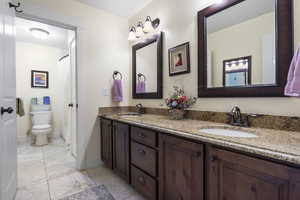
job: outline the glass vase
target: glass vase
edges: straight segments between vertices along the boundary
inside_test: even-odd
[[[185,116],[186,111],[182,109],[170,109],[169,111],[169,115],[172,120],[183,120]]]

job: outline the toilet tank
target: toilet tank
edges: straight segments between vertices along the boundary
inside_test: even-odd
[[[33,112],[29,113],[31,114],[32,125],[39,125],[50,124],[51,122],[52,116],[52,112],[50,111],[40,111],[38,112]]]

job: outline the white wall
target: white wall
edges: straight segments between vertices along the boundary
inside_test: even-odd
[[[136,15],[129,20],[129,24],[133,25],[140,21],[145,20],[146,16],[149,15],[154,18],[158,16],[161,20],[161,29],[165,32],[164,43],[164,49],[163,53],[164,59],[163,69],[164,71],[164,80],[163,84],[164,90],[164,97],[167,97],[172,90],[172,86],[175,85],[181,86],[184,88],[188,95],[197,96],[197,41],[197,12],[201,10],[213,2],[213,0],[154,0],[149,4]],[[201,98],[193,108],[194,110],[227,112],[235,105],[240,106],[243,112],[292,116],[300,116],[300,100],[293,98]],[[171,77],[168,76],[168,49],[182,43],[186,42],[190,40],[191,54],[191,73],[186,75]],[[295,15],[294,19],[295,27],[295,47],[300,41],[300,1],[294,0],[294,11]],[[134,105],[138,103],[143,103],[145,106],[158,107],[163,103],[163,100],[132,100],[130,105]]]
[[[100,142],[99,123],[97,117],[99,106],[117,106],[111,100],[111,96],[104,96],[100,93],[103,88],[109,91],[112,83],[112,74],[114,70],[118,70],[123,73],[124,83],[124,102],[119,105],[128,105],[129,101],[129,73],[128,58],[129,60],[128,43],[128,23],[127,19],[112,15],[110,13],[93,8],[72,0],[27,0],[22,2],[23,8],[25,13],[75,26],[77,27],[78,67],[78,102],[79,106],[78,111],[78,167],[83,168],[97,166],[100,162]]]
[[[30,111],[30,104],[31,98],[36,97],[50,96],[53,114],[53,124],[54,130],[53,132],[54,136],[60,135],[60,131],[59,108],[62,102],[58,100],[58,91],[60,86],[58,76],[58,59],[61,54],[62,50],[54,47],[23,42],[16,42],[16,67],[17,89],[17,97],[20,97],[24,101],[25,116],[21,117],[18,117],[18,136],[19,140],[23,141],[26,139],[27,133],[31,128]],[[31,88],[31,70],[48,71],[49,73],[49,89],[45,89]]]

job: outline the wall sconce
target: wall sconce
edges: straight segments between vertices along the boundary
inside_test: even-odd
[[[128,40],[131,41],[135,41],[140,38],[144,36],[145,34],[152,33],[157,29],[160,24],[160,19],[158,18],[154,20],[152,20],[150,16],[147,16],[146,21],[145,19],[145,24],[144,24],[140,21],[135,29],[135,27],[133,27],[131,28],[129,34]]]
[[[130,30],[128,39],[129,41],[133,41],[136,40],[136,31],[135,27],[132,27]]]
[[[141,38],[144,34],[144,30],[143,32],[144,27],[142,22],[141,21],[139,22],[138,23],[136,30],[136,38]]]

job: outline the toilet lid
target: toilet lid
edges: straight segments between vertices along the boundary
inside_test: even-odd
[[[33,129],[47,129],[51,128],[51,125],[47,124],[43,124],[45,125],[37,125],[33,126]]]

